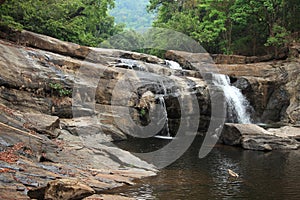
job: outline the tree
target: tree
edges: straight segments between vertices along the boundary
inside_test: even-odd
[[[48,1],[40,0],[30,0],[24,1],[14,0],[10,0],[1,5],[0,15],[2,24],[6,21],[15,23],[21,25],[25,29],[58,38],[59,39],[73,42],[85,45],[96,46],[104,39],[120,31],[123,28],[114,24],[114,18],[107,14],[107,9],[114,6],[114,0],[46,0]]]
[[[268,50],[267,46],[271,46],[271,48],[277,48],[285,43],[285,39],[290,32],[295,32],[300,31],[300,17],[299,19],[300,7],[299,0],[205,0],[170,0],[166,1],[160,0],[150,0],[149,11],[158,13],[157,19],[154,23],[154,26],[168,28],[183,32],[198,41],[211,53],[234,53],[248,55],[258,55],[265,54]]]

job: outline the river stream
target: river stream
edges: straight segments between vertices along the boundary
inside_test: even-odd
[[[220,145],[216,145],[206,158],[199,159],[197,154],[204,138],[197,136],[190,148],[181,158],[169,166],[161,170],[157,176],[143,179],[138,181],[136,185],[123,187],[113,190],[112,193],[116,193],[142,200],[154,199],[165,200],[181,200],[232,199],[289,199],[300,199],[300,151],[279,151],[265,152],[245,150],[235,147]],[[116,145],[132,152],[148,152],[159,148],[169,141],[155,139],[139,140],[127,140]],[[239,178],[234,178],[229,176],[227,169],[230,169],[239,174]]]

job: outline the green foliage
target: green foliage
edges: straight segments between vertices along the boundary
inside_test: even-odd
[[[251,55],[265,54],[268,48],[264,44],[274,47],[282,46],[285,42],[286,38],[289,33],[300,31],[300,17],[299,19],[300,7],[299,0],[242,0],[170,0],[166,1],[156,0],[150,0],[150,4],[147,9],[151,12],[157,12],[158,16],[154,23],[155,27],[167,28],[183,32],[198,41],[207,50],[212,53],[224,53],[229,54],[233,53]]]
[[[146,110],[145,109],[141,109],[140,112],[140,116],[143,117],[146,115]]]
[[[51,88],[53,94],[59,95],[61,97],[70,96],[72,94],[72,90],[71,89],[67,89],[63,87],[60,83],[49,83],[49,87]]]
[[[0,25],[0,26],[5,27],[11,28],[12,29],[19,30],[19,31],[23,29],[23,26],[19,23],[15,22],[13,18],[10,16],[1,16]]]
[[[283,27],[278,25],[274,25],[272,30],[273,34],[273,36],[270,36],[267,40],[266,44],[264,45],[268,46],[281,47],[285,46],[287,42],[288,42],[287,37],[289,34],[289,32]]]
[[[114,18],[108,15],[107,12],[108,8],[113,7],[115,1],[111,0],[31,0],[24,1],[14,0],[10,0],[0,5],[1,7],[0,11],[1,23],[11,24],[12,26],[19,25],[25,29],[58,38],[62,40],[69,41],[85,45],[95,46],[108,37],[120,31],[123,27],[114,25]]]

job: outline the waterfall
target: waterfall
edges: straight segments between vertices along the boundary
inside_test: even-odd
[[[138,61],[130,59],[121,59],[120,62],[126,66],[127,66],[128,69],[131,69],[139,71],[145,71],[145,68],[140,65]],[[119,66],[118,64],[117,66]]]
[[[167,133],[167,136],[170,136],[169,131],[168,123],[168,119],[166,107],[165,101],[163,97],[164,96],[160,96],[159,98],[159,102],[162,107],[163,114],[163,118],[160,120],[163,120],[163,123],[166,125],[164,126]]]
[[[163,124],[163,128],[160,134],[155,136],[156,138],[170,140],[174,138],[170,135],[168,120],[168,116],[167,109],[164,97],[163,95],[159,95],[157,99],[158,100],[158,104],[161,105],[162,109],[162,117],[159,119],[158,124]]]
[[[170,69],[181,70],[182,70],[182,68],[179,63],[178,63],[174,61],[169,60],[165,60],[166,64]]]
[[[251,106],[250,105],[248,101],[243,95],[239,89],[231,85],[230,84],[230,80],[228,76],[221,74],[212,74],[212,82],[215,86],[219,87],[223,90],[227,105],[227,115],[228,119],[232,122],[236,122],[244,124],[252,123],[249,115],[247,111],[247,107]]]

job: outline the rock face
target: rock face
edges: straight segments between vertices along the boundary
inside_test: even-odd
[[[294,139],[298,141],[300,141],[300,129],[299,127],[283,126],[285,127],[277,128],[278,129],[272,128],[268,129],[268,131],[275,135],[279,137],[286,138],[290,138]]]
[[[168,68],[165,61],[156,57],[138,53],[116,50],[83,47],[70,43],[63,42],[55,39],[26,31],[22,31],[15,36],[13,40],[33,48],[27,48],[2,41],[0,45],[1,56],[0,65],[1,76],[0,80],[1,88],[0,102],[12,108],[31,113],[36,112],[57,116],[61,118],[80,118],[89,116],[98,117],[97,125],[93,127],[93,132],[103,132],[115,139],[124,139],[128,133],[132,132],[131,118],[135,119],[135,123],[140,124],[152,120],[146,119],[140,114],[144,93],[148,91],[152,92],[157,103],[159,96],[164,96],[168,114],[170,120],[168,125],[173,126],[173,121],[180,121],[180,116],[172,113],[180,113],[180,107],[177,100],[178,96],[188,96],[195,93],[201,102],[200,107],[202,122],[199,129],[205,130],[209,121],[209,94],[207,86],[204,81],[200,79],[200,74],[195,71],[179,71]],[[80,125],[75,132],[87,128]],[[176,132],[176,126],[170,130]],[[131,117],[127,115],[129,109]]]
[[[300,61],[298,56],[293,57],[288,60],[256,63],[254,62],[270,60],[272,58],[264,58],[254,59],[253,63],[247,60],[251,58],[240,56],[234,56],[212,55],[211,59],[215,64],[217,70],[212,72],[230,75],[231,83],[240,89],[250,102],[255,111],[252,115],[256,122],[263,122],[267,123],[282,122],[295,124],[299,124],[300,117],[299,113],[300,109],[300,102],[299,95],[300,83],[299,79],[300,69]],[[195,59],[195,54],[177,51],[168,51],[166,57],[177,61],[188,68],[202,70],[210,69],[207,64],[209,62],[203,63],[204,57],[208,61],[209,56],[202,54],[200,59]],[[294,45],[293,49],[297,49],[297,45]]]
[[[36,199],[81,199],[94,193],[120,186],[124,184],[134,184],[132,179],[155,175],[156,170],[155,167],[143,161],[127,152],[120,149],[109,144],[101,144],[105,141],[110,141],[106,135],[98,134],[79,137],[72,134],[60,124],[53,126],[57,120],[54,116],[49,116],[38,114],[45,119],[49,119],[48,123],[45,123],[45,130],[53,133],[57,132],[58,134],[55,138],[46,134],[40,134],[32,130],[41,130],[41,124],[37,123],[32,123],[34,118],[27,120],[28,115],[1,105],[0,108],[0,133],[0,181],[1,191],[0,195],[1,199],[10,199],[14,198],[23,199],[29,199],[29,197]],[[54,127],[53,131],[48,127]],[[62,126],[63,130],[58,128]]]
[[[299,142],[292,138],[288,138],[288,136],[284,134],[273,134],[273,133],[253,124],[234,124],[226,123],[221,133],[220,142],[229,145],[240,146],[245,149],[266,151],[282,149],[284,150],[289,149],[298,149],[299,145]]]

